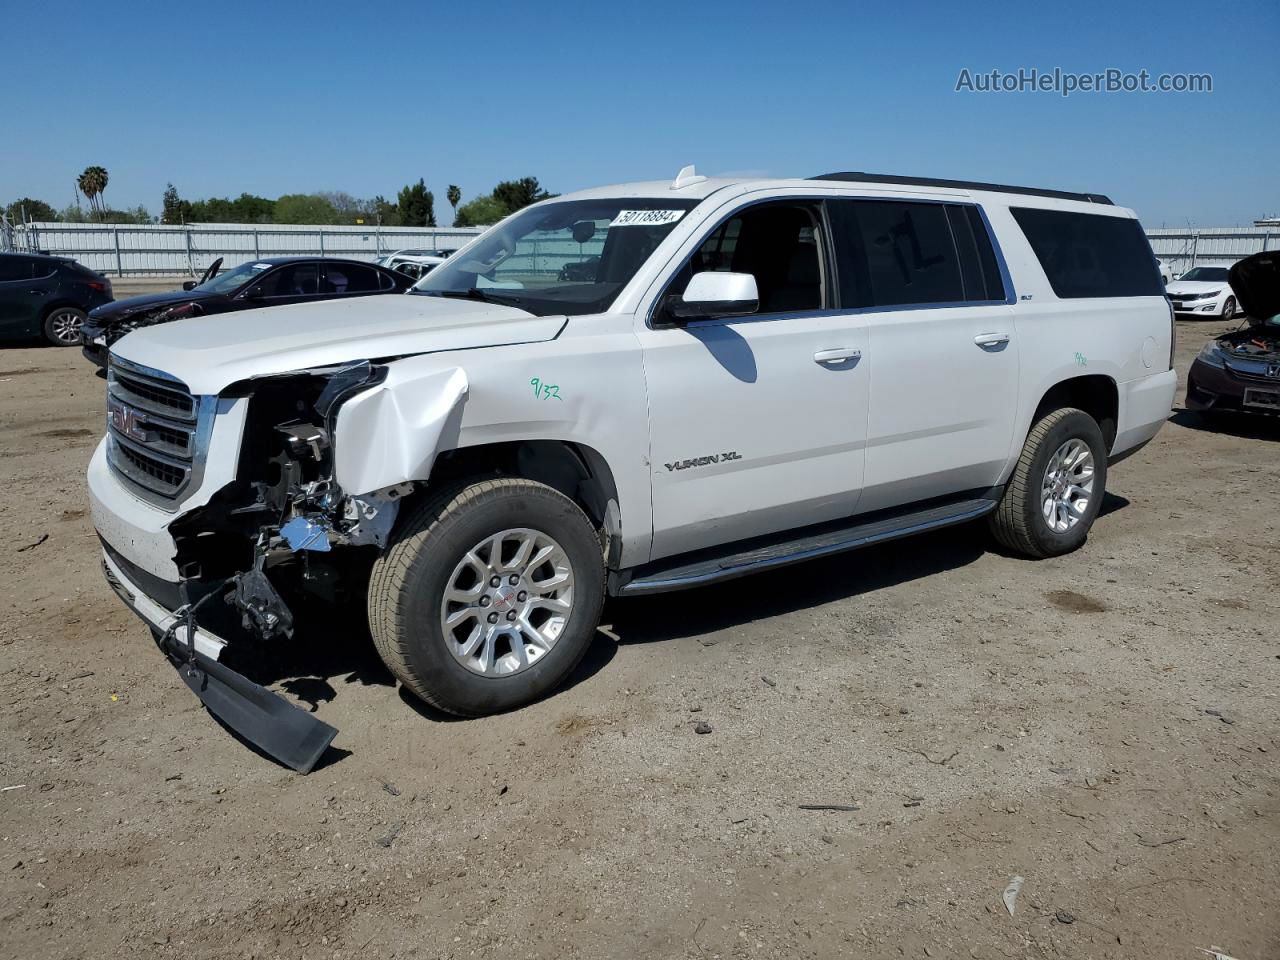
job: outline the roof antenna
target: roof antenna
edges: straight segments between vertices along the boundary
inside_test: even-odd
[[[670,189],[675,190],[679,190],[691,185],[702,182],[707,180],[707,177],[696,174],[695,166],[691,164],[682,168],[670,185]]]

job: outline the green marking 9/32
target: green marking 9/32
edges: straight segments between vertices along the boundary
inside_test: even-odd
[[[530,379],[530,383],[533,388],[535,397],[545,400],[553,398],[559,400],[563,400],[559,393],[559,386],[550,384],[543,383],[538,377]]]

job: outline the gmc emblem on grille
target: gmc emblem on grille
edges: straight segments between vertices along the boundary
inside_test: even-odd
[[[140,418],[137,411],[111,398],[108,405],[108,425],[127,438],[144,443],[148,441],[150,437],[149,433],[142,427]]]

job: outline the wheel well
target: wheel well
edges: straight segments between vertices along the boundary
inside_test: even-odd
[[[530,440],[489,444],[446,451],[437,457],[427,484],[431,487],[466,479],[497,475],[519,477],[547,484],[574,500],[596,526],[607,536],[610,564],[617,558],[613,555],[620,549],[620,512],[616,483],[607,462],[597,451],[584,445],[555,440]]]
[[[1116,438],[1118,418],[1118,388],[1110,377],[1101,374],[1076,377],[1056,383],[1042,398],[1031,421],[1032,426],[1052,410],[1064,407],[1075,407],[1091,415],[1099,425],[1109,452]]]
[[[60,309],[66,307],[72,307],[88,314],[78,303],[68,300],[58,300],[44,306],[40,316],[41,324],[45,321],[54,310]]]

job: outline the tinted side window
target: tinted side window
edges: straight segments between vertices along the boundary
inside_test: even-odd
[[[353,264],[326,264],[324,270],[324,275],[320,284],[320,293],[356,294],[376,292],[379,288],[379,276],[372,268]]]
[[[1138,222],[1130,218],[1029,208],[1011,208],[1011,212],[1032,247],[1056,295],[1061,298],[1160,296],[1164,291],[1150,246]]]
[[[31,261],[24,257],[16,256],[0,256],[0,282],[8,282],[32,279],[32,268]]]
[[[319,269],[316,263],[299,263],[285,266],[271,273],[257,285],[261,290],[260,297],[289,297],[315,295],[318,289]]]
[[[820,249],[820,222],[816,209],[808,205],[764,204],[742,210],[719,226],[702,244],[669,285],[666,295],[681,294],[694,273],[714,271],[748,273],[755,277],[759,294],[759,314],[823,309],[822,256]]]
[[[960,266],[945,207],[940,204],[869,200],[849,201],[854,207],[860,242],[866,262],[866,279],[869,285],[870,305],[879,306],[955,302],[966,300]]]

